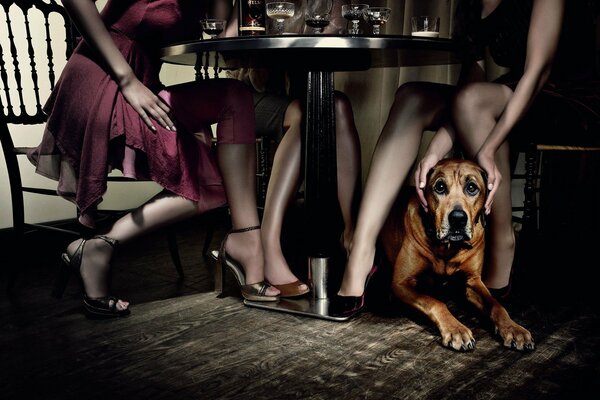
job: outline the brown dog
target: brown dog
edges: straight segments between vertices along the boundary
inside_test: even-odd
[[[421,208],[416,194],[411,197],[406,208],[394,206],[382,230],[380,239],[388,260],[394,264],[392,287],[394,294],[402,301],[427,315],[439,329],[443,345],[459,351],[472,350],[476,343],[471,331],[454,317],[442,301],[418,291],[417,285],[430,273],[444,277],[457,276],[465,278],[466,298],[481,311],[489,315],[505,346],[519,350],[533,350],[534,343],[530,332],[512,320],[505,309],[490,293],[481,280],[484,257],[484,217],[483,210],[486,193],[486,184],[483,170],[475,163],[463,160],[442,160],[430,171],[424,191],[428,206],[427,213]]]

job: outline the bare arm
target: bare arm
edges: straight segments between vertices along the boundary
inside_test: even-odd
[[[219,36],[230,37],[234,37],[238,36],[239,12],[239,0],[234,0],[234,4],[232,6],[231,0],[217,0],[221,3],[228,3],[228,7],[223,6],[223,10],[228,10],[223,14],[222,18],[227,20],[225,31]]]
[[[168,129],[174,129],[174,125],[168,115],[169,107],[138,80],[133,71],[115,44],[102,20],[93,0],[63,0],[63,5],[87,44],[99,54],[108,67],[113,78],[119,87],[124,97],[140,115],[143,120],[151,129],[156,130],[150,117],[158,121],[162,126]]]
[[[535,98],[547,81],[550,75],[553,61],[558,47],[564,12],[564,0],[534,0],[528,37],[526,62],[523,75],[518,83],[514,92],[506,106],[505,110],[481,148],[480,154],[485,157],[493,157],[496,151],[505,140],[509,133],[530,107]]]

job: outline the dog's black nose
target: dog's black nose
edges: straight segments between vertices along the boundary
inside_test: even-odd
[[[449,214],[448,218],[451,228],[456,230],[457,229],[461,229],[465,227],[467,223],[468,219],[467,214],[462,210],[454,210]]]

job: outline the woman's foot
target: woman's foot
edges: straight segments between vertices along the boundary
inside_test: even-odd
[[[260,233],[260,229],[255,229],[244,232],[240,232],[228,235],[225,245],[225,251],[229,257],[235,260],[243,266],[246,284],[253,284],[265,281],[265,264]],[[280,294],[279,290],[273,287],[268,287],[263,295],[270,296],[276,296]]]
[[[374,264],[375,254],[375,248],[371,247],[364,249],[359,246],[354,246],[348,260],[340,288],[338,292],[338,296],[351,296],[358,297],[364,295],[365,283],[369,274],[372,270]]]
[[[85,241],[81,250],[81,261],[79,265],[79,272],[83,285],[84,295],[84,301],[101,301],[105,302],[107,307],[116,309],[117,312],[122,312],[128,309],[129,302],[122,300],[113,298],[109,296],[109,285],[108,278],[110,270],[110,263],[113,252],[113,247],[106,241],[98,237],[94,237]],[[67,246],[66,254],[72,261],[84,239],[78,239]]]
[[[302,282],[293,274],[282,253],[281,249],[278,250],[269,248],[269,246],[265,246],[265,279],[272,285],[281,291],[281,297],[296,297],[308,293],[310,289],[307,284]]]

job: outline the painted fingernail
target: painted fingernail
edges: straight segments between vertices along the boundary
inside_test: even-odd
[[[176,127],[173,125],[172,127],[171,125],[171,130],[174,131],[176,131]]]

